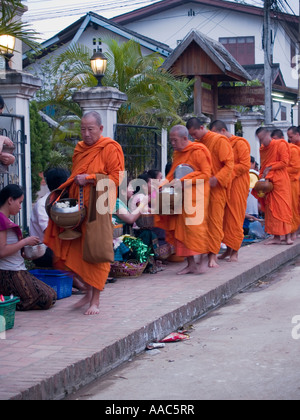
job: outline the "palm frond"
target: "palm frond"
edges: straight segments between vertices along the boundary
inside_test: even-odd
[[[1,12],[0,15],[0,35],[11,35],[25,43],[28,46],[36,51],[40,48],[40,46],[37,40],[38,34],[35,30],[31,29],[29,24],[23,22],[17,18],[18,14],[18,10],[23,8],[22,2],[18,0],[13,0],[9,1],[5,0],[2,0],[0,7]]]

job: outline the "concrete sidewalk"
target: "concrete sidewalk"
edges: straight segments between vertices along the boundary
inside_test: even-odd
[[[144,274],[138,278],[119,278],[116,283],[108,283],[101,295],[100,316],[83,316],[83,309],[75,310],[71,307],[82,297],[74,295],[68,298],[59,300],[51,310],[45,311],[16,312],[14,329],[6,331],[6,339],[0,339],[0,400],[16,399],[31,400],[60,399],[127,360],[135,354],[143,351],[149,342],[161,339],[178,328],[198,318],[209,310],[221,304],[247,286],[300,254],[300,239],[292,245],[266,245],[262,242],[246,246],[241,249],[238,263],[220,262],[220,268],[209,269],[203,275],[193,275],[177,276],[176,273],[185,263],[169,263],[164,271],[153,274]]]

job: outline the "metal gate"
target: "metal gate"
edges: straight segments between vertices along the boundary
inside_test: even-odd
[[[24,198],[21,211],[14,219],[15,223],[19,224],[23,230],[27,230],[28,226],[27,227],[26,196],[26,187],[25,164],[25,147],[26,141],[24,121],[24,116],[13,114],[0,114],[0,134],[8,137],[13,141],[15,148],[13,153],[15,157],[15,162],[6,169],[2,164],[0,168],[0,190],[9,183],[21,185],[24,191]]]
[[[135,178],[146,170],[153,169],[161,169],[161,132],[159,128],[155,127],[120,124],[116,124],[114,139],[122,146],[125,160],[125,169],[127,172],[128,179],[133,179]]]

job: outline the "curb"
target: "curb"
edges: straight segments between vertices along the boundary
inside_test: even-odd
[[[63,355],[60,368],[56,364],[53,369],[53,373],[47,372],[47,379],[37,372],[35,385],[30,384],[30,379],[26,387],[26,368],[24,372],[24,390],[8,398],[14,400],[59,400],[88,384],[143,351],[149,342],[159,340],[184,325],[195,321],[204,316],[210,311],[225,303],[232,297],[261,278],[275,270],[300,254],[300,242],[289,246],[284,246],[285,249],[276,249],[270,257],[262,257],[264,245],[255,244],[254,259],[252,254],[251,258],[242,263],[235,269],[236,273],[230,274],[228,279],[224,282],[224,272],[216,273],[216,279],[217,285],[199,296],[191,299],[184,304],[174,308],[170,308],[165,314],[120,339],[87,357],[82,358],[75,363],[68,363],[68,357]],[[253,262],[260,258],[267,258],[254,266]],[[240,252],[246,254],[246,249],[242,248]],[[41,373],[43,368],[41,364]]]

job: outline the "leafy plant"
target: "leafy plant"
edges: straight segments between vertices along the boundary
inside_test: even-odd
[[[8,35],[13,36],[23,42],[29,47],[34,50],[38,50],[39,44],[36,40],[38,33],[29,27],[29,24],[23,22],[19,19],[17,17],[20,9],[25,9],[20,0],[2,0],[0,3],[0,35]]]

